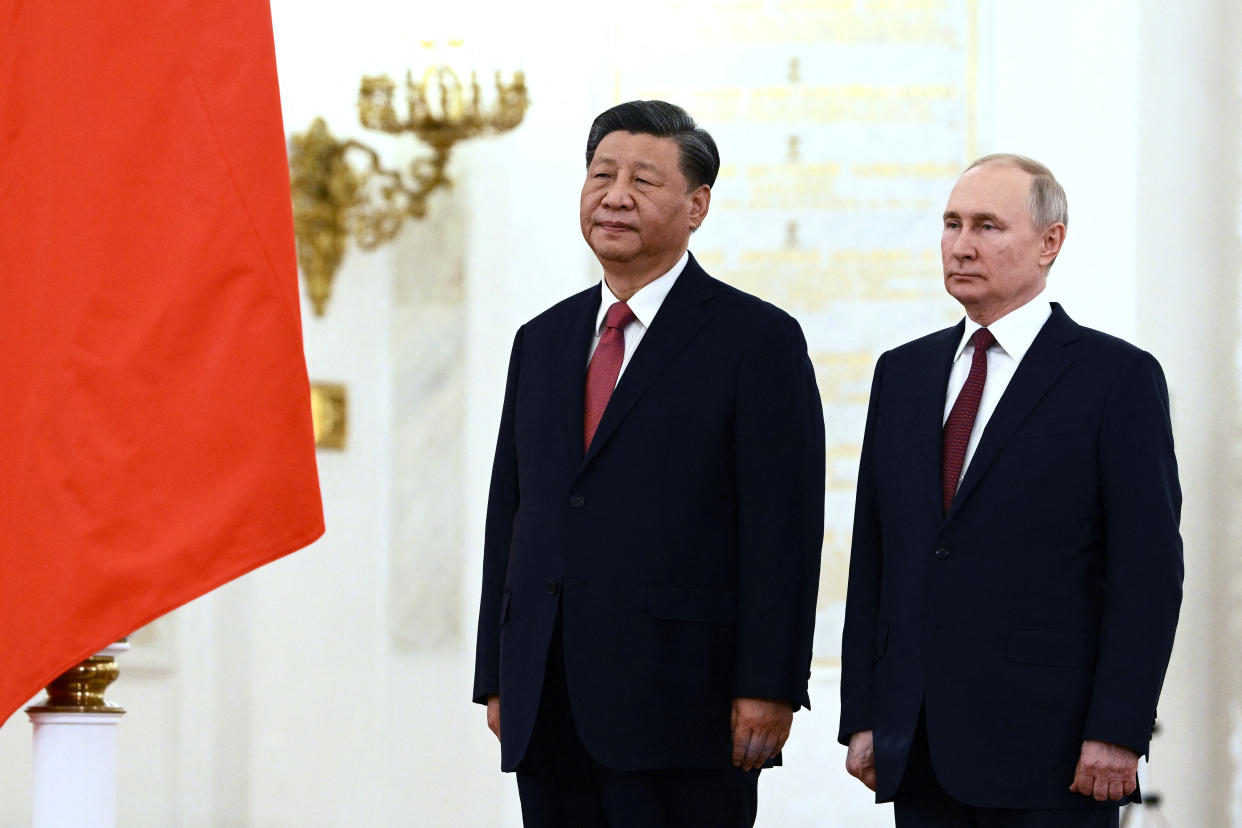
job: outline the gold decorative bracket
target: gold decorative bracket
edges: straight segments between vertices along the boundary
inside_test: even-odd
[[[317,447],[331,449],[342,449],[346,448],[347,426],[347,390],[344,384],[337,383],[311,382],[311,403],[315,442]]]

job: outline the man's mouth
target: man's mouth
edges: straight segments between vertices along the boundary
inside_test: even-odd
[[[600,221],[595,224],[602,229],[609,232],[620,232],[631,231],[636,228],[623,222],[605,221]]]

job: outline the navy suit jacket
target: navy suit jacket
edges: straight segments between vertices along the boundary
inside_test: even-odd
[[[598,286],[568,298],[521,327],[514,341],[489,497],[474,689],[475,702],[500,693],[503,769],[514,770],[525,753],[536,715],[558,603],[562,604],[565,671],[573,715],[581,739],[596,760],[615,770],[731,767],[730,703],[734,697],[768,697],[809,706],[807,691],[823,526],[824,434],[821,403],[802,332],[794,319],[778,309],[709,277],[691,256],[629,362],[584,457],[582,387],[600,299]]]
[[[1146,754],[1180,607],[1183,566],[1179,522],[1181,502],[1164,376],[1154,357],[1116,338],[1079,326],[1054,302],[1052,314],[1018,367],[985,429],[947,516],[941,502],[941,427],[949,372],[963,324],[885,352],[876,366],[860,466],[843,644],[841,743],[857,730],[874,730],[878,801],[890,800],[897,790],[922,704],[935,773],[953,797],[979,807],[1046,809],[1096,806],[1092,799],[1069,792],[1083,739],[1103,740]]]

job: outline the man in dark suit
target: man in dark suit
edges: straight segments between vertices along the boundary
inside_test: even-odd
[[[848,745],[847,769],[876,792],[878,801],[894,800],[897,826],[1116,826],[1119,803],[1137,799],[1137,762],[1148,746],[1181,601],[1180,496],[1164,376],[1154,357],[1118,339],[1075,324],[1060,306],[1037,300],[1066,234],[1065,193],[1046,167],[1019,155],[981,158],[960,177],[947,202],[941,243],[946,288],[967,310],[964,322],[885,353],[876,366],[860,466],[843,644],[841,742]]]
[[[785,312],[709,277],[688,252],[688,239],[706,217],[720,159],[714,142],[683,110],[662,101],[634,101],[601,113],[590,130],[580,208],[581,230],[604,269],[604,281],[552,307],[519,329],[512,352],[488,506],[474,699],[488,706],[488,724],[502,741],[502,769],[516,772],[527,826],[751,826],[755,818],[758,769],[777,760],[797,708],[806,705],[823,522],[824,438],[821,404],[801,329]]]

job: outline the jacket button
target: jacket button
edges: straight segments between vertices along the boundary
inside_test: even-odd
[[[940,560],[946,560],[950,555],[950,551],[946,548],[939,548],[934,553],[936,558]]]
[[[555,596],[557,594],[559,587],[556,581],[549,581],[546,586],[547,593],[551,596]]]
[[[583,507],[585,503],[585,498],[580,494],[573,494],[570,498],[569,502],[571,507],[577,509]]]

